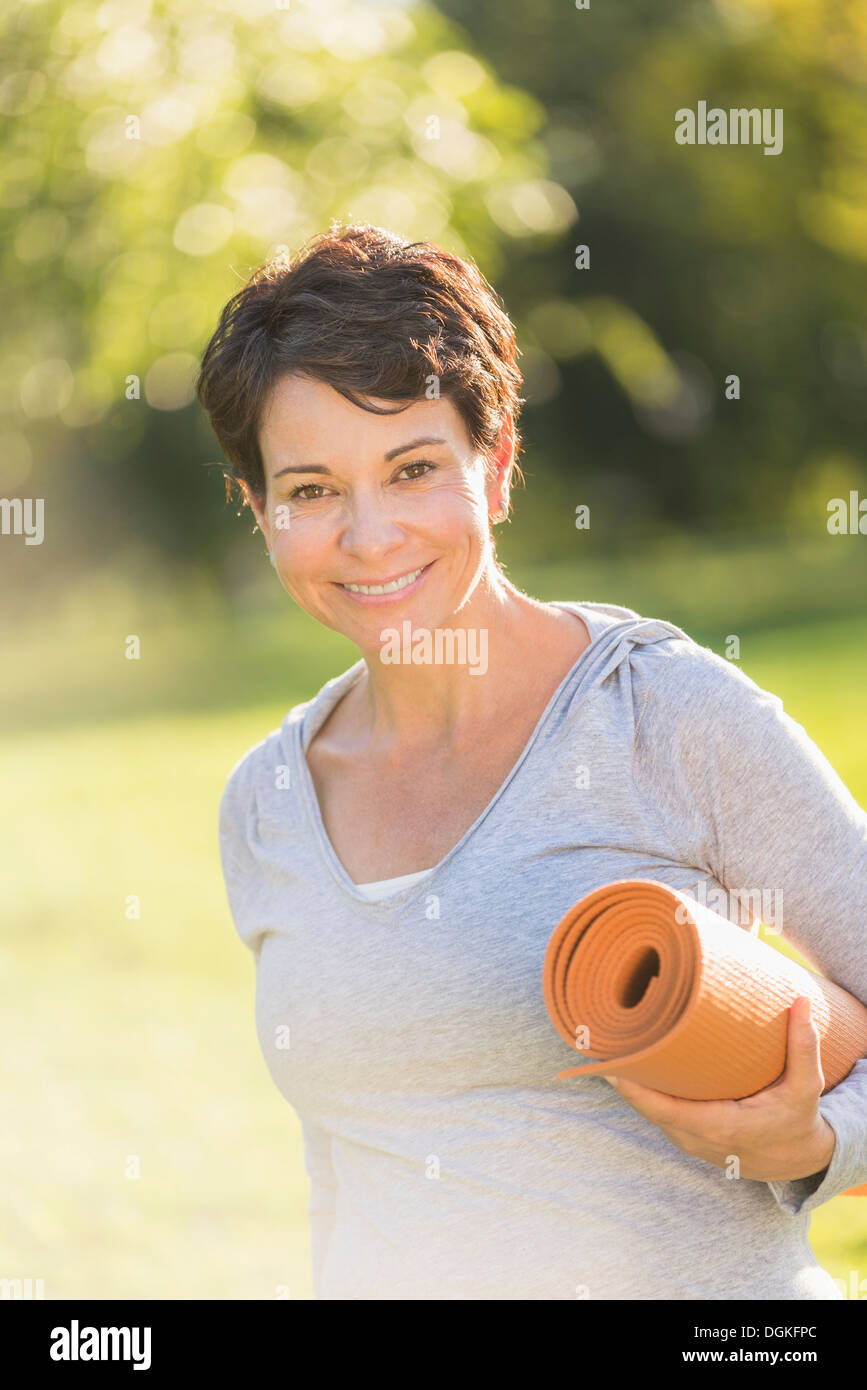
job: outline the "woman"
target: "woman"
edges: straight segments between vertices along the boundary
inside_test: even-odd
[[[574,1059],[547,1017],[540,978],[547,940],[566,909],[590,890],[619,878],[653,878],[695,895],[769,889],[784,899],[786,936],[826,974],[867,1000],[867,816],[780,700],[673,625],[599,602],[540,602],[516,589],[496,563],[491,526],[507,514],[518,446],[519,376],[513,327],[476,267],[428,243],[408,243],[378,228],[334,227],[297,260],[265,266],[227,305],[203,359],[198,392],[264,537],[283,587],[312,617],[356,643],[361,659],[296,708],[232,769],[219,813],[223,870],[236,927],[257,958],[257,1030],[270,1073],[303,1122],[316,1296],[328,1299],[830,1299],[841,1295],[808,1246],[809,1211],[867,1177],[867,1059],[825,1097],[815,1027],[792,1006],[786,1071],[780,1083],[743,1102],[697,1103],[596,1076],[557,1081]]]

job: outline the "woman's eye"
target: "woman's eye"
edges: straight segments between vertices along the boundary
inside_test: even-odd
[[[306,493],[310,489],[318,489],[321,491],[321,485],[311,484],[305,484],[297,486],[290,494],[290,498],[294,499],[299,497],[303,500],[316,500],[316,498],[302,495]]]
[[[294,488],[289,494],[290,499],[311,500],[319,500],[325,490],[321,484],[302,484]],[[405,474],[410,470],[424,470],[424,471],[412,473],[409,479],[411,481],[423,476],[429,470],[435,469],[436,465],[427,461],[415,461],[403,467],[400,474]]]

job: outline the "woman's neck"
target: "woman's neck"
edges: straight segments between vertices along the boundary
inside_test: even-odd
[[[396,640],[380,653],[365,655],[366,670],[341,704],[343,734],[380,742],[384,748],[428,744],[440,750],[476,740],[487,722],[499,723],[516,704],[550,688],[551,694],[589,642],[588,632],[578,616],[527,597],[501,575],[501,582],[479,591],[439,629],[416,628],[411,622],[394,624]]]

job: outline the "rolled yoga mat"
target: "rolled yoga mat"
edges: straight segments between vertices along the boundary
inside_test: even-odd
[[[867,1008],[846,990],[802,966],[702,904],[664,884],[645,880],[621,880],[592,891],[567,912],[552,933],[545,955],[543,981],[545,1003],[554,1026],[566,1042],[594,1060],[558,1073],[558,1078],[603,1073],[636,1081],[686,1100],[742,1099],[774,1083],[785,1068],[789,1006],[799,994],[808,994],[819,1033],[825,1094],[847,1075],[859,1058],[867,1055]],[[867,1184],[844,1194],[867,1196]]]

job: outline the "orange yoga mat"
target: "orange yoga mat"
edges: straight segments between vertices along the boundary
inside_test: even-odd
[[[820,1038],[824,1094],[838,1084],[867,1052],[867,1008],[845,989],[803,967],[741,927],[663,883],[644,880],[623,880],[598,888],[576,903],[556,926],[546,950],[543,979],[545,1003],[554,1026],[565,1041],[592,1060],[558,1073],[559,1077],[604,1073],[634,1080],[677,1097],[692,1099],[741,1099],[778,1080],[785,1067],[789,1007],[800,993],[809,995]],[[848,1190],[846,1195],[867,1196],[867,1184]]]

